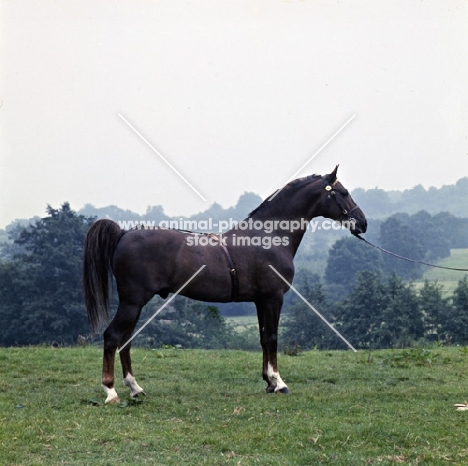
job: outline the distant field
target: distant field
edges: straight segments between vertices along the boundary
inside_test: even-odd
[[[468,412],[456,411],[453,405],[468,398],[468,350],[464,348],[440,348],[369,352],[333,351],[310,351],[296,357],[279,356],[281,374],[290,386],[291,395],[266,395],[260,375],[261,352],[184,350],[151,350],[137,349],[133,351],[137,379],[147,392],[147,397],[137,401],[130,400],[119,375],[117,387],[122,401],[116,405],[103,405],[104,395],[100,387],[101,351],[95,347],[67,348],[0,348],[0,464],[12,466],[35,465],[154,465],[169,466],[192,465],[277,465],[286,466],[337,465],[345,466],[378,465],[468,465],[467,429]]]
[[[447,294],[451,294],[456,287],[458,283],[468,272],[460,272],[449,270],[434,268],[427,268],[429,269],[425,272],[421,281],[415,282],[416,287],[421,287],[426,279],[430,281],[436,281],[443,285],[444,290]],[[464,248],[462,249],[451,249],[449,257],[437,261],[436,265],[447,267],[464,268],[468,268],[468,248]]]
[[[253,328],[258,329],[258,323],[257,316],[234,316],[232,317],[227,317],[226,320],[227,322],[232,324],[235,326],[236,330],[240,332],[252,329]]]

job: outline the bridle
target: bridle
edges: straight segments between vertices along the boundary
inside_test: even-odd
[[[328,202],[333,199],[341,211],[343,215],[344,215],[350,220],[355,220],[351,215],[352,212],[358,208],[357,203],[351,210],[347,210],[346,208],[336,194],[338,192],[343,196],[344,194],[340,191],[333,187],[339,182],[337,178],[333,183],[329,183],[329,182],[326,176],[321,176],[324,184],[324,188],[328,193],[327,198]]]
[[[328,193],[327,200],[328,202],[333,198],[340,209],[343,215],[345,215],[350,221],[355,220],[350,214],[359,207],[356,205],[349,211],[345,208],[336,195],[336,191],[343,195],[340,191],[335,188],[334,187],[338,181],[338,178],[332,183],[330,183],[326,176],[321,176],[324,184],[324,188]],[[353,235],[363,241],[372,247],[377,249],[385,253],[406,261],[420,264],[436,268],[450,270],[467,272],[468,269],[464,268],[459,268],[442,266],[421,261],[405,257],[392,252],[385,249],[370,242],[358,234]]]

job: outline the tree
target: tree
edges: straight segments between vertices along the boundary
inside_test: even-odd
[[[135,343],[147,346],[159,347],[163,345],[179,346],[186,348],[223,349],[232,348],[241,348],[244,342],[242,337],[237,335],[235,331],[219,313],[219,309],[215,306],[192,300],[178,295],[174,300],[172,306],[168,306],[164,312],[152,321],[143,335],[137,337]],[[150,318],[162,304],[163,300],[158,297],[152,300],[142,312],[142,320]]]
[[[24,304],[34,301],[34,292],[29,285],[29,269],[21,261],[1,261],[0,266],[0,345],[13,345],[19,342],[26,345],[27,341],[23,340],[23,330],[25,326],[24,320],[28,317],[24,311]]]
[[[354,237],[346,237],[335,242],[329,252],[325,274],[325,280],[328,285],[343,285],[348,293],[354,284],[358,273],[364,270],[380,273],[382,270],[382,257],[380,252],[361,241],[357,241]]]
[[[411,216],[403,215],[401,221],[407,225],[418,239],[426,251],[425,258],[427,260],[433,261],[450,255],[450,237],[447,233],[447,223],[439,215],[431,216],[426,210],[422,210]],[[451,221],[453,227],[455,222]],[[396,218],[400,218],[399,214]]]
[[[262,198],[256,194],[252,192],[244,192],[239,198],[236,205],[234,209],[235,211],[235,219],[242,220],[262,202]]]
[[[0,289],[0,321],[3,330],[0,336],[0,345],[28,344],[36,344],[46,342],[70,343],[76,341],[78,335],[89,333],[85,310],[82,303],[81,284],[82,251],[85,234],[94,219],[76,215],[68,203],[64,203],[60,209],[47,208],[48,216],[39,220],[34,224],[22,229],[13,242],[23,248],[24,251],[1,263],[0,273],[2,285]]]
[[[377,272],[367,271],[363,271],[358,274],[354,288],[348,297],[338,307],[337,328],[356,348],[380,348],[379,331],[382,322],[384,310],[387,304],[387,299],[385,285],[383,281],[382,275]]]
[[[444,229],[443,233],[451,248],[464,248],[468,247],[468,237],[467,233],[468,229],[468,218],[457,217],[449,212],[441,212],[433,216],[435,223],[436,221]]]
[[[442,325],[442,331],[446,333],[451,339],[453,343],[463,344],[464,345],[468,343],[468,276],[466,276],[461,280],[459,281],[457,286],[452,295],[452,305],[451,314],[444,319]]]
[[[296,295],[292,305],[288,307],[283,326],[285,328],[280,338],[288,345],[298,345],[304,349],[310,349],[315,347],[326,348],[330,347],[330,341],[332,332],[313,310],[308,306]],[[334,319],[329,313],[330,309],[327,303],[324,291],[318,275],[314,274],[309,274],[303,270],[299,270],[295,282],[295,286],[304,298],[318,310],[329,321]]]
[[[394,207],[393,206],[388,193],[381,189],[377,188],[366,190],[358,188],[352,191],[353,198],[358,200],[360,206],[366,214],[367,218],[379,218],[391,214]]]
[[[423,319],[425,338],[431,341],[437,341],[445,339],[447,328],[452,312],[452,307],[449,299],[443,296],[443,286],[435,282],[430,282],[426,279],[423,286],[419,291],[419,304]]]
[[[416,261],[433,261],[450,255],[450,249],[452,242],[452,232],[455,228],[458,219],[452,219],[443,214],[432,216],[426,211],[420,211],[413,215],[402,213],[396,214],[389,218],[381,224],[380,235],[380,240],[382,247],[392,252]],[[404,279],[418,279],[424,271],[424,266],[414,262],[405,261],[387,254],[384,259],[384,269],[387,274],[395,272]],[[447,234],[448,223],[450,226],[450,234]]]
[[[396,254],[418,261],[423,260],[427,249],[422,245],[414,231],[400,220],[393,216],[382,222],[380,232],[380,242],[382,247]],[[387,274],[395,273],[405,279],[412,279],[417,278],[422,274],[423,268],[421,264],[405,261],[399,258],[388,255],[384,256],[384,269]]]
[[[411,346],[413,342],[423,337],[424,333],[422,317],[417,295],[413,287],[404,283],[402,278],[393,273],[387,280],[385,285],[386,303],[383,309],[382,316],[382,321],[377,331],[379,347],[390,348]]]
[[[388,348],[408,346],[415,340],[423,337],[424,331],[417,294],[411,285],[406,285],[398,275],[393,274],[385,280],[379,273],[364,271],[358,275],[356,284],[351,293],[338,308],[337,329],[357,348]]]

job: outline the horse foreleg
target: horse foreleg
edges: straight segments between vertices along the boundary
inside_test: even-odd
[[[281,306],[283,300],[281,296],[275,299],[260,301],[256,304],[259,323],[260,337],[263,353],[263,367],[262,374],[263,378],[267,383],[266,393],[281,393],[285,394],[289,393],[289,389],[280,376],[277,363],[277,349],[278,329]]]
[[[258,304],[257,306],[257,311],[259,327],[260,337],[260,341],[262,349],[263,356],[262,373],[262,378],[266,381],[268,385],[266,390],[268,391],[269,385],[270,387],[269,380],[267,375],[268,361],[268,354],[266,333],[264,321],[263,308],[262,310]]]

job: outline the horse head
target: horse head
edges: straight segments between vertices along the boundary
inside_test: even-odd
[[[350,230],[352,234],[357,235],[361,233],[365,233],[367,229],[367,221],[363,212],[353,199],[346,188],[338,180],[337,176],[338,164],[333,171],[329,174],[322,176],[323,184],[323,201],[324,211],[323,216],[330,218],[336,221],[340,222]]]

